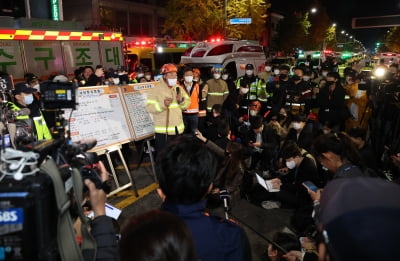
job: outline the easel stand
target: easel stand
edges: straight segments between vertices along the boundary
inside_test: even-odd
[[[98,155],[102,155],[105,154],[107,158],[108,163],[110,166],[113,178],[117,188],[109,193],[108,196],[110,196],[119,192],[131,186],[132,186],[136,197],[140,197],[139,196],[135,181],[130,172],[123,155],[121,151],[121,145],[116,145],[107,148],[103,150],[97,152]],[[115,170],[113,163],[111,159],[111,153],[115,153],[113,152],[117,152],[122,163],[126,174],[130,182],[126,184],[121,186],[117,176]]]
[[[150,141],[154,139],[154,137],[150,137],[143,140],[147,143],[144,145],[144,144],[139,148],[139,162],[137,165],[136,169],[139,169],[142,163],[143,163],[144,155],[144,147],[146,145],[149,154],[152,170],[155,182],[157,183],[158,182],[157,180],[155,166],[155,162],[153,153],[151,149],[151,146]]]

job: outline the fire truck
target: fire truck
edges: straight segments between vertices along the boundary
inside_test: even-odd
[[[33,73],[43,80],[47,80],[51,74],[62,74],[71,79],[74,75],[74,71],[80,67],[102,65],[104,69],[115,68],[124,64],[123,55],[123,38],[121,33],[115,32],[79,31],[56,31],[48,30],[0,28],[0,71],[6,72],[12,76],[15,82],[24,80],[24,74],[28,72]]]
[[[125,37],[124,50],[126,63],[130,72],[135,72],[138,67],[147,67],[151,71],[155,73],[166,63],[172,63],[179,64],[182,55],[187,49],[195,46],[197,42],[191,41],[178,41],[161,38],[147,37]]]

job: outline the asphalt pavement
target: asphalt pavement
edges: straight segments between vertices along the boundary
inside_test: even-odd
[[[115,174],[119,184],[114,183],[113,191],[106,202],[122,210],[120,217],[118,219],[118,223],[122,228],[129,217],[143,213],[149,210],[159,208],[162,203],[156,192],[157,185],[149,155],[144,152],[140,166],[138,164],[141,158],[136,151],[134,146],[130,146],[130,148],[124,152],[124,158],[127,164],[129,170],[129,174],[125,170],[121,161],[117,154],[110,155],[115,167]],[[246,231],[252,250],[254,261],[258,261],[265,260],[263,255],[268,245],[268,241],[276,231],[287,231],[292,210],[286,209],[265,209],[254,205],[243,198],[230,205],[230,210],[228,213],[229,218],[235,220]],[[213,214],[225,217],[225,211],[223,206],[215,209],[209,209],[208,211]],[[128,174],[135,185],[131,186],[130,180]],[[103,161],[107,161],[106,157],[101,157]]]

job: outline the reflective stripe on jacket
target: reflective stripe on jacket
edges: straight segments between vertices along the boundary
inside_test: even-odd
[[[159,84],[153,89],[149,92],[146,105],[146,110],[152,114],[156,134],[157,133],[172,135],[175,135],[177,131],[180,135],[184,129],[183,119],[182,115],[182,111],[188,108],[190,104],[190,99],[185,90],[181,86],[177,85],[169,88],[167,84],[162,78]],[[177,93],[176,88],[180,88],[180,92],[183,98],[183,102],[178,103],[176,99]],[[171,97],[172,101],[169,107],[165,107],[164,100]]]

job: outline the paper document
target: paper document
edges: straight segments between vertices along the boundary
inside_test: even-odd
[[[122,210],[115,207],[107,203],[105,204],[106,216],[116,219],[117,221],[119,217],[122,211]],[[94,216],[94,214],[92,210],[87,216],[90,218],[93,218]]]
[[[260,176],[256,173],[257,182],[267,190],[267,191],[272,192],[278,192],[281,190],[277,189],[274,189],[272,186],[272,182],[269,180],[265,180]]]

